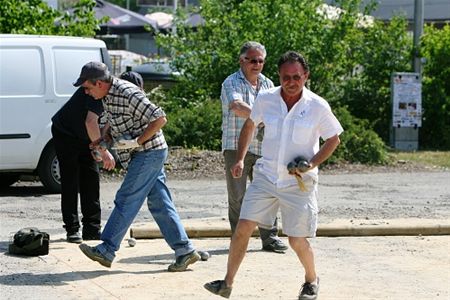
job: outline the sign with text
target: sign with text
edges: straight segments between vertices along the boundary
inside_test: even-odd
[[[419,73],[393,73],[391,80],[392,102],[392,126],[397,128],[404,127],[415,127],[413,128],[421,127],[422,123],[422,101],[421,94],[422,86]]]

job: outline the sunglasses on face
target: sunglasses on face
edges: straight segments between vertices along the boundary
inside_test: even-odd
[[[303,75],[296,75],[290,76],[286,75],[281,77],[282,81],[288,81],[292,80],[295,81],[299,81],[304,77],[305,73],[301,74]]]
[[[265,60],[264,62],[264,59],[251,59],[247,57],[244,57],[246,60],[252,64],[264,64]]]

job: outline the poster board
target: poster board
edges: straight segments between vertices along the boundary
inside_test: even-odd
[[[419,73],[406,73],[393,73],[391,79],[392,101],[392,126],[397,128],[406,127],[412,127],[416,128],[422,126],[422,96],[421,98],[422,86]]]

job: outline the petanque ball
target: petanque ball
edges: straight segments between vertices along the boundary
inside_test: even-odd
[[[137,243],[135,238],[129,238],[128,240],[128,244],[130,247],[134,247],[136,244]]]
[[[211,256],[208,252],[204,251],[198,251],[198,252],[200,256],[202,261],[207,261]]]

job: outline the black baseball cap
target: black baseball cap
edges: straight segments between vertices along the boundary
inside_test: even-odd
[[[120,76],[121,79],[126,80],[134,84],[142,89],[143,89],[143,80],[142,76],[138,73],[133,71],[129,71],[122,73]]]
[[[89,80],[101,78],[105,77],[109,75],[109,71],[107,66],[103,63],[99,62],[90,62],[86,64],[85,64],[82,69],[79,77],[75,83],[72,84],[76,87],[80,86],[87,80]]]

